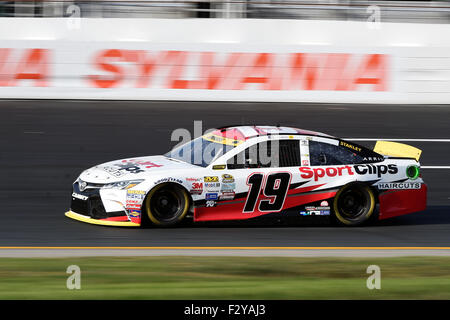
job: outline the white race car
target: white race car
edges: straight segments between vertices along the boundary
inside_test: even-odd
[[[147,223],[162,226],[173,225],[190,216],[196,221],[238,220],[255,218],[263,215],[330,216],[339,223],[350,226],[356,226],[375,219],[383,219],[417,211],[425,210],[427,188],[420,175],[420,150],[404,144],[379,140],[373,150],[325,134],[288,127],[268,126],[235,126],[221,128],[175,148],[165,155],[118,160],[95,166],[83,172],[73,184],[71,208],[65,215],[71,218],[94,224],[121,226],[139,226]]]

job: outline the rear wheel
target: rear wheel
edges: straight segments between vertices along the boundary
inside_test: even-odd
[[[147,196],[144,203],[144,208],[148,218],[153,225],[164,226],[171,226],[181,221],[187,214],[189,207],[189,197],[185,189],[176,185],[168,183],[170,184],[161,184],[152,189]]]
[[[369,187],[361,183],[352,183],[354,184],[349,184],[341,188],[336,195],[333,204],[334,216],[338,223],[348,226],[357,226],[369,221],[374,212],[376,202],[374,193]]]

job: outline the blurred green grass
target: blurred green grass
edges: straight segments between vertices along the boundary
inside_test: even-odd
[[[349,258],[226,257],[87,257],[85,258],[0,258],[0,299],[450,299],[450,257]],[[367,267],[374,264],[381,268],[381,290],[370,290],[366,288]],[[68,265],[78,265],[81,269],[81,290],[67,290],[66,281],[69,276],[66,272]]]

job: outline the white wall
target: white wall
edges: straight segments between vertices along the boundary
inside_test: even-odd
[[[183,100],[349,102],[366,103],[450,103],[450,25],[404,24],[395,23],[369,24],[362,22],[226,19],[142,19],[0,18],[0,98],[114,99]]]

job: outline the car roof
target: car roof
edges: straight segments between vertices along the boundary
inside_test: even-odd
[[[230,126],[222,127],[213,132],[214,135],[220,136],[242,141],[257,137],[269,135],[300,135],[317,136],[331,138],[335,138],[335,137],[319,132],[284,126],[251,125],[247,126]]]

